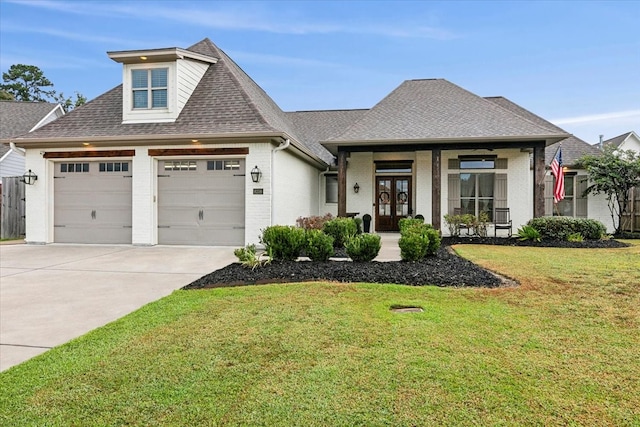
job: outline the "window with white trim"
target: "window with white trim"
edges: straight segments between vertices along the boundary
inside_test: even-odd
[[[495,175],[492,173],[460,173],[460,205],[462,214],[471,214],[478,217],[481,212],[486,212],[491,222],[493,220],[494,194],[494,187]]]
[[[337,175],[331,174],[327,174],[329,175],[325,175],[325,203],[338,203],[338,180]]]
[[[151,69],[135,69],[131,71],[132,95],[134,109],[167,108],[168,104],[168,68],[155,68]]]

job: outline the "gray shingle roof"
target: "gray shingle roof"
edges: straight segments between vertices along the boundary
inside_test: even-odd
[[[609,146],[610,145],[617,148],[624,140],[633,132],[628,132],[623,134],[607,140],[603,141],[603,145],[605,146]]]
[[[3,139],[18,136],[27,133],[46,116],[55,109],[58,104],[54,103],[40,102],[0,101],[0,139]]]
[[[320,141],[326,140],[341,134],[350,126],[365,115],[368,110],[364,109],[356,109],[354,110],[327,110],[287,112],[286,114],[294,125],[299,135],[308,141],[316,143]]]
[[[187,49],[187,50],[217,58],[218,62],[210,66],[207,70],[177,119],[172,123],[146,123],[122,124],[122,84],[91,101],[58,120],[24,137],[25,139],[54,138],[64,141],[65,138],[118,137],[134,137],[160,135],[176,136],[185,135],[229,135],[247,133],[257,133],[284,132],[294,139],[293,144],[300,144],[326,163],[332,163],[333,156],[319,144],[301,140],[296,134],[294,127],[285,114],[265,92],[236,64],[221,50],[207,38]]]
[[[560,137],[562,133],[537,125],[443,79],[432,79],[428,80],[410,80],[403,83],[375,106],[357,122],[341,135],[330,140],[330,142],[350,142],[446,139],[513,137],[530,138],[544,136],[555,136]]]
[[[584,155],[598,155],[601,153],[598,148],[572,135],[571,136],[559,142],[547,146],[545,150],[545,164],[549,166],[561,143],[562,149],[563,164],[567,166],[575,166],[578,159]],[[564,130],[507,99],[503,97],[487,97],[486,99],[540,126],[555,132],[566,133]]]
[[[22,135],[27,133],[46,116],[55,109],[58,104],[43,102],[0,101],[0,139],[6,139]],[[8,144],[0,144],[0,158],[10,149]]]

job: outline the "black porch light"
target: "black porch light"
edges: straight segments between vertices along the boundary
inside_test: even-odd
[[[256,166],[250,171],[251,178],[254,183],[258,183],[259,182],[261,177],[262,177],[262,173],[260,169]]]
[[[355,193],[358,193],[360,188],[359,184],[356,182],[353,188]]]
[[[27,185],[33,185],[37,179],[38,178],[36,174],[31,171],[33,170],[29,169],[29,171],[24,174],[22,178],[23,178],[22,181]]]

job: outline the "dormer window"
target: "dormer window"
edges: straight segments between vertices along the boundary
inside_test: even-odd
[[[131,76],[132,86],[133,109],[163,108],[167,108],[168,104],[168,68],[155,68],[153,69],[134,69]]]
[[[174,122],[178,117],[203,76],[209,67],[217,62],[217,58],[178,48],[129,51],[108,52],[110,59],[123,64],[122,109],[122,124]]]

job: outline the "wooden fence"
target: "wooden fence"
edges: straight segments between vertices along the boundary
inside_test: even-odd
[[[623,231],[636,232],[640,232],[640,188],[632,188],[630,191],[630,202],[628,211],[624,212],[621,219],[622,224],[621,228]]]
[[[25,185],[22,181],[22,177],[2,177],[2,187],[0,188],[2,199],[0,214],[0,238],[7,239],[23,237],[25,234]]]

